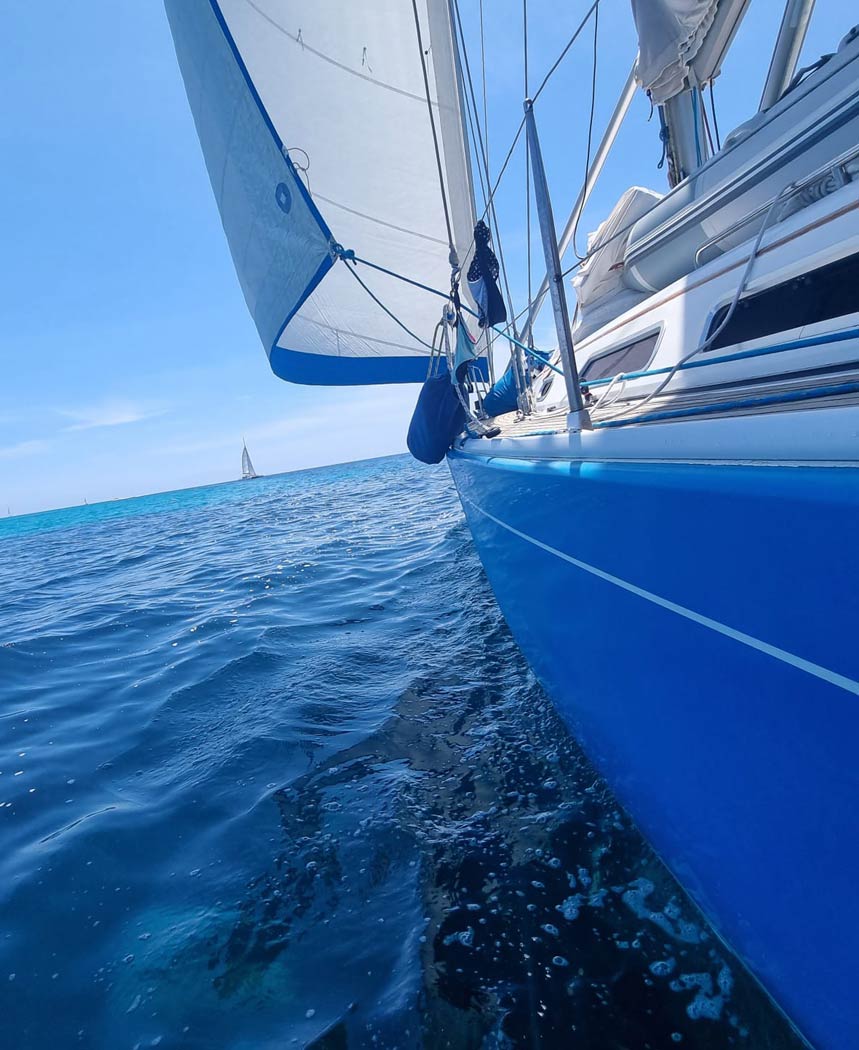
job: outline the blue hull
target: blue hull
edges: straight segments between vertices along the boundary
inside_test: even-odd
[[[726,940],[753,970],[807,1037],[821,1047],[859,1046],[859,1004],[855,992],[859,916],[857,823],[859,716],[859,470],[836,468],[650,463],[579,463],[490,458],[454,451],[449,460],[475,542],[504,614],[522,649],[566,720],[649,839]]]

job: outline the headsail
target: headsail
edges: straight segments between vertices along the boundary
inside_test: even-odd
[[[417,8],[454,241],[464,268],[474,222],[468,150],[459,101],[456,52],[447,0],[363,0],[350,4],[328,0],[164,0],[180,65],[211,181],[243,292],[274,371],[285,380],[324,385],[423,381],[429,350],[380,309],[331,251],[334,243],[434,288],[447,289],[450,275],[449,247],[415,19]],[[387,307],[423,340],[429,342],[444,304],[426,292],[364,269],[360,275]]]

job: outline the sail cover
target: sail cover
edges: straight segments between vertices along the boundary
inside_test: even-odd
[[[749,0],[631,0],[639,38],[639,52],[636,70],[637,81],[650,95],[654,103],[661,104],[695,84],[704,84],[718,75],[722,60],[748,5]]]
[[[431,287],[446,291],[450,280],[449,246],[413,6],[410,0],[179,0],[164,0],[177,54],[213,190],[242,289],[275,374],[294,382],[329,385],[423,381],[430,343],[444,303],[426,292],[362,266],[358,272],[380,301],[415,335],[409,334],[369,296],[331,249],[333,244]],[[456,53],[447,0],[418,0],[417,9],[454,241],[464,269],[474,224],[468,149],[459,100]]]

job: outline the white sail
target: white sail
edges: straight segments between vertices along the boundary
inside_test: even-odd
[[[243,443],[242,462],[242,479],[252,479],[258,477],[257,473],[255,471],[246,446]]]
[[[285,379],[305,383],[334,384],[421,381],[426,375],[428,350],[378,307],[332,252],[332,243],[431,287],[446,290],[450,281],[449,246],[413,6],[410,0],[165,0],[177,53],[208,170],[241,285],[274,371]],[[416,4],[455,245],[464,268],[474,223],[468,149],[459,100],[456,54],[447,0],[419,0]],[[422,340],[430,342],[444,303],[416,288],[362,267],[359,275],[385,305]]]

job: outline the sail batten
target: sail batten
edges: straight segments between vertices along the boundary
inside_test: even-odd
[[[361,275],[372,292],[419,338],[414,339],[375,303],[337,260],[338,244],[430,287],[447,289],[451,276],[443,203],[412,4],[396,0],[367,0],[351,5],[324,0],[165,0],[179,61],[217,203],[245,298],[275,372],[287,380],[324,384],[422,381],[427,372],[427,347],[441,312],[437,297],[377,273]],[[443,177],[456,248],[464,267],[471,242],[474,217],[468,148],[459,99],[455,43],[447,0],[419,0],[417,6]]]

